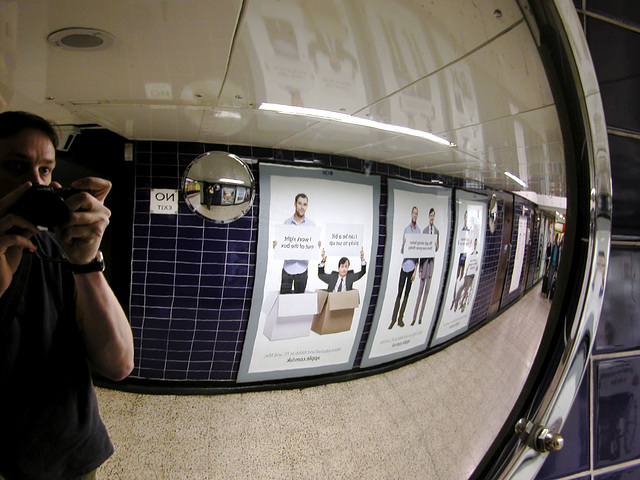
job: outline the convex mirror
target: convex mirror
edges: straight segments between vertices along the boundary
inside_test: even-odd
[[[192,211],[208,220],[218,223],[229,223],[243,217],[253,204],[255,191],[254,178],[246,163],[236,156],[226,152],[214,151],[205,153],[196,158],[186,169],[182,179],[182,191],[185,201]]]

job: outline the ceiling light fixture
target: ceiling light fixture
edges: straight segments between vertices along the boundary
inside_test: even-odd
[[[334,121],[347,124],[373,128],[379,130],[422,138],[436,143],[450,147],[456,147],[454,143],[430,133],[405,127],[378,122],[346,114],[323,110],[269,103],[262,103],[258,109],[284,114],[296,115],[326,120]]]
[[[514,175],[509,172],[504,172],[504,176],[505,175],[513,180],[523,187],[527,188],[528,186],[525,182],[518,177]]]
[[[48,42],[54,46],[67,50],[88,51],[102,50],[108,48],[114,44],[116,40],[115,36],[105,31],[91,28],[65,28],[51,33],[47,38]]]
[[[218,179],[223,183],[227,183],[234,184],[243,185],[246,183],[242,180],[230,178],[223,178],[225,177]]]

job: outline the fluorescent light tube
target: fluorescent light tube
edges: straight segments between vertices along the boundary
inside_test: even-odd
[[[523,187],[528,187],[528,185],[522,180],[518,177],[514,175],[509,172],[504,172],[505,175],[513,180]]]
[[[454,143],[430,133],[405,127],[373,121],[345,114],[329,111],[309,108],[268,103],[262,103],[258,109],[291,115],[296,115],[333,121],[354,125],[368,127],[393,133],[397,133],[422,138],[443,145],[451,147],[456,147]]]
[[[244,185],[245,182],[242,180],[230,178],[220,178],[219,181],[223,183],[228,183],[233,184]]]

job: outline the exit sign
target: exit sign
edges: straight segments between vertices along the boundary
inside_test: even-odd
[[[178,214],[178,198],[179,192],[178,190],[164,189],[151,189],[150,210],[150,214]]]

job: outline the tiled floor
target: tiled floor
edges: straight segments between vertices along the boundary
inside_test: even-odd
[[[102,414],[116,448],[116,453],[99,471],[98,478],[103,480],[188,479],[421,479],[451,480],[466,479],[485,453],[517,397],[536,351],[549,310],[549,303],[542,299],[537,287],[500,317],[467,338],[428,358],[391,372],[350,382],[295,390],[212,396],[143,395],[98,389]]]

